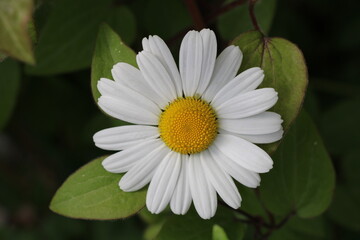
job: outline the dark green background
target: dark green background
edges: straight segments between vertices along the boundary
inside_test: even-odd
[[[38,39],[35,54],[39,66],[31,67],[21,64],[21,79],[18,98],[13,114],[0,135],[0,239],[141,239],[146,224],[136,216],[125,220],[101,222],[66,219],[53,213],[47,208],[52,196],[67,176],[90,160],[107,153],[96,148],[91,140],[96,131],[114,125],[113,121],[102,114],[95,105],[90,90],[90,64],[98,27],[101,22],[108,22],[136,52],[141,50],[141,39],[151,34],[157,34],[165,39],[176,56],[183,33],[194,26],[183,1],[179,0],[92,1],[88,4],[79,4],[75,9],[66,5],[66,0],[36,1],[34,16]],[[329,239],[360,239],[360,178],[358,173],[360,169],[359,149],[360,145],[360,57],[360,26],[359,1],[292,0],[278,0],[273,21],[268,35],[283,37],[297,44],[304,53],[309,72],[309,87],[304,105],[318,126],[333,161],[337,175],[337,186],[333,203],[324,216]],[[224,48],[231,38],[219,29],[223,16],[206,25],[217,33],[220,51]],[[209,1],[199,0],[198,5],[205,19],[213,13],[221,1],[217,0]],[[65,42],[69,39],[75,39],[65,56],[55,41]],[[226,32],[234,35],[241,34],[230,25],[225,25]],[[88,36],[76,38],[76,32],[88,29]],[[261,12],[258,19],[269,18]],[[232,22],[238,18],[232,13]],[[250,30],[245,21],[243,28]],[[60,29],[52,28],[51,22]],[[61,33],[54,33],[65,30],[64,37]],[[248,18],[239,15],[239,20]],[[264,28],[271,24],[267,20]],[[71,38],[65,34],[75,34]],[[86,14],[85,9],[92,7]],[[54,54],[60,54],[59,60]]]

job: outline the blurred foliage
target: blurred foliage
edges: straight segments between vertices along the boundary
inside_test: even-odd
[[[0,64],[0,110],[1,108],[0,115],[0,130],[5,126],[12,112],[15,105],[20,83],[20,68],[19,64],[15,61],[10,59],[6,59],[3,63]]]
[[[228,240],[228,238],[224,229],[220,226],[216,224],[213,226],[212,233],[212,239],[215,240]]]
[[[104,21],[111,8],[111,0],[80,0],[76,1],[68,0],[56,0],[44,25],[39,33],[39,37],[35,51],[35,56],[38,62],[35,66],[27,68],[27,73],[34,75],[51,75],[64,73],[86,68],[90,66],[93,49],[95,44],[97,30],[101,22]]]
[[[0,0],[0,100],[0,225],[0,239],[26,240],[31,239],[144,239],[165,239],[175,235],[180,238],[179,228],[185,229],[203,228],[207,229],[203,239],[224,239],[223,233],[216,233],[219,237],[212,235],[215,223],[225,231],[228,238],[233,239],[235,235],[240,239],[246,224],[229,224],[218,216],[216,221],[200,221],[193,212],[183,217],[165,213],[163,218],[153,218],[145,213],[122,220],[110,221],[88,221],[68,219],[55,214],[47,208],[56,190],[70,174],[90,160],[105,154],[93,145],[92,136],[97,131],[117,123],[102,114],[94,103],[90,85],[90,67],[100,24],[105,22],[120,36],[123,41],[137,52],[141,49],[141,39],[151,34],[157,34],[166,40],[176,56],[180,41],[185,32],[194,27],[193,19],[185,0],[120,0],[92,1],[47,0],[21,1]],[[280,230],[274,232],[270,239],[360,239],[359,149],[360,141],[359,83],[360,67],[360,35],[355,32],[360,27],[359,2],[355,1],[296,0],[261,0],[255,9],[261,29],[271,37],[282,37],[294,42],[303,51],[309,71],[309,85],[304,106],[318,128],[332,160],[337,174],[335,195],[330,208],[320,217],[308,219],[291,218]],[[241,4],[225,12],[222,7],[234,1],[214,0],[198,0],[197,3],[206,25],[216,31],[220,50],[233,38],[251,27],[246,5]],[[270,220],[257,191],[239,187],[243,200],[243,209],[252,214]],[[244,239],[253,239],[254,227],[248,227]],[[31,66],[9,58],[14,58],[29,63],[34,62],[32,48],[34,52],[36,65]],[[218,215],[229,213],[219,208]],[[28,16],[32,10],[33,21]],[[277,215],[275,222],[282,221]],[[313,169],[315,174],[322,169]],[[165,228],[168,224],[174,227]]]
[[[32,46],[31,37],[33,34],[31,19],[33,4],[32,0],[24,0],[10,1],[2,0],[0,3],[0,52],[8,55],[25,62],[32,64],[34,64],[34,58],[32,50]]]

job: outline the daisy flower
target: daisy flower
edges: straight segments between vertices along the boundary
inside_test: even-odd
[[[115,81],[101,78],[97,86],[101,94],[98,103],[102,110],[113,117],[134,124],[106,129],[98,132],[94,136],[94,141],[97,147],[107,150],[118,151],[105,159],[102,164],[107,171],[114,173],[126,173],[119,182],[119,187],[126,192],[138,191],[149,183],[146,199],[146,206],[151,213],[159,213],[169,205],[174,214],[186,214],[192,201],[198,213],[203,219],[208,219],[215,215],[217,207],[217,193],[224,202],[235,209],[240,208],[241,198],[233,179],[250,188],[256,188],[260,182],[259,173],[266,173],[272,168],[273,162],[269,155],[255,144],[271,143],[279,140],[283,135],[281,115],[267,110],[274,106],[278,99],[277,92],[272,88],[255,89],[262,83],[264,72],[258,67],[251,68],[237,75],[242,59],[242,53],[237,46],[229,46],[217,57],[217,44],[214,32],[204,28],[201,32],[189,31],[181,42],[179,58],[179,70],[169,49],[163,40],[157,36],[151,36],[142,40],[143,51],[137,54],[136,58],[139,69],[123,62],[117,63],[112,70],[112,75]]]

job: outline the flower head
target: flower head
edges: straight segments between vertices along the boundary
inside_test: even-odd
[[[199,32],[195,31],[188,32],[181,43],[179,65],[179,70],[166,44],[157,35],[142,39],[143,50],[137,56],[138,69],[126,63],[117,63],[112,70],[114,81],[103,78],[98,82],[98,88],[102,96],[98,99],[98,104],[105,112],[114,117],[135,124],[106,129],[94,134],[95,145],[102,149],[120,151],[104,159],[103,166],[107,171],[115,173],[127,172],[120,181],[119,185],[122,190],[127,192],[136,191],[149,184],[146,200],[147,208],[153,213],[159,213],[170,203],[171,210],[177,214],[186,214],[192,201],[198,213],[204,219],[210,218],[215,214],[217,206],[217,194],[232,208],[240,208],[241,198],[233,179],[248,187],[255,188],[260,184],[259,173],[268,172],[274,163],[267,153],[254,144],[277,142],[283,135],[281,115],[268,111],[278,100],[277,92],[271,88],[256,89],[262,82],[265,73],[259,68],[251,68],[237,75],[242,59],[242,53],[237,46],[228,46],[216,59],[217,47],[215,35],[211,30],[205,29]]]

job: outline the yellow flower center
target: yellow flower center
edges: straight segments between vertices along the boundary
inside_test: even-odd
[[[179,98],[168,105],[160,117],[159,124],[160,136],[167,146],[174,151],[184,154],[192,154],[200,152],[208,148],[215,138],[217,134],[217,121],[215,112],[211,106],[206,102],[200,99],[189,97],[185,98]]]

